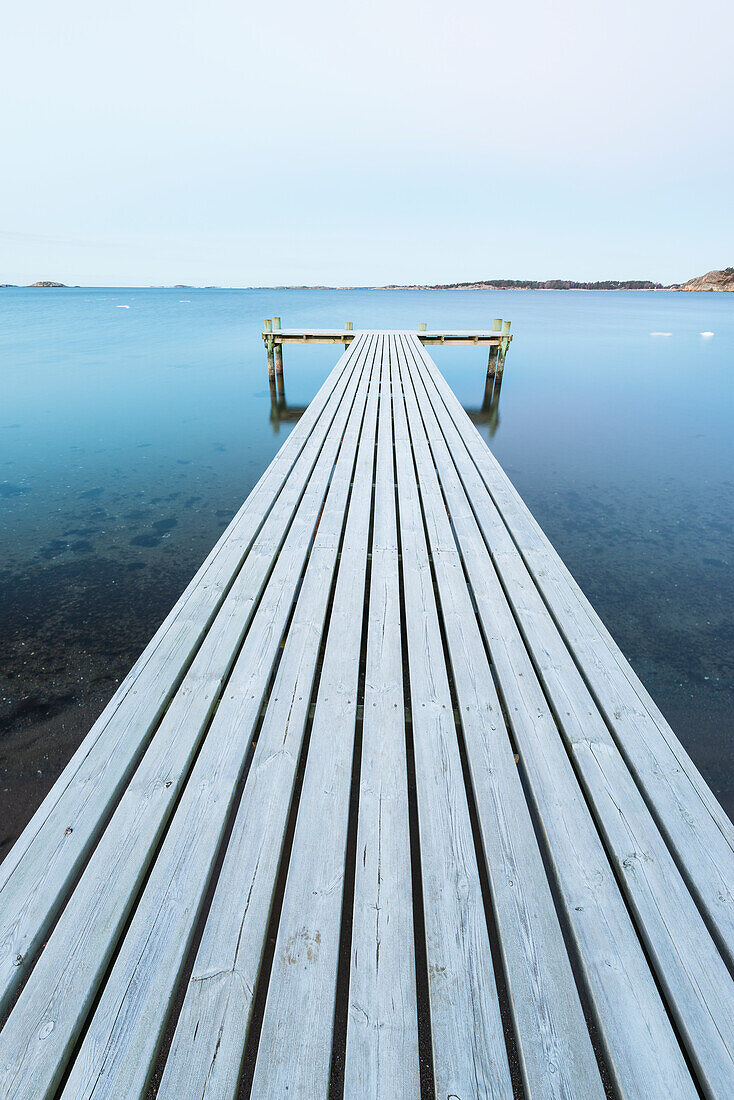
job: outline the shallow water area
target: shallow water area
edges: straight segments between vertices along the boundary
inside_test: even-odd
[[[50,289],[0,289],[0,855],[4,854],[98,714],[284,440],[294,420],[272,414],[261,331],[263,318],[279,313],[286,327],[411,327],[488,328],[494,316],[512,319],[514,333],[498,405],[482,415],[486,348],[429,348],[506,470],[730,814],[734,812],[734,757],[730,733],[734,682],[734,443],[732,439],[734,299],[728,295],[627,292],[319,291]],[[307,404],[339,355],[338,346],[284,348],[287,405],[294,410]]]

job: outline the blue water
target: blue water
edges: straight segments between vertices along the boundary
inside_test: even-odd
[[[417,327],[488,327],[494,315],[512,319],[514,332],[498,408],[480,425],[485,437],[730,813],[734,811],[734,757],[730,735],[734,678],[734,354],[734,296],[657,292],[312,291],[0,289],[0,768],[8,839],[20,827],[285,438],[293,422],[272,417],[261,331],[263,317],[280,313],[284,326]],[[286,397],[290,407],[306,405],[338,356],[338,347],[285,347]],[[482,402],[487,353],[482,348],[433,348],[434,357],[465,406],[477,410]]]

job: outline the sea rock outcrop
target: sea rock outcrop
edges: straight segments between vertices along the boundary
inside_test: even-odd
[[[721,270],[713,270],[701,276],[692,279],[685,283],[674,286],[670,288],[682,291],[727,292],[734,292],[734,266]]]

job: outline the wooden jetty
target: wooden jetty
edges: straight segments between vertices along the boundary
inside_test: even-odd
[[[414,332],[355,332],[335,368],[0,867],[0,1096],[8,1100],[132,1098],[473,1098],[691,1100],[734,1097],[734,829],[668,725],[469,420]]]

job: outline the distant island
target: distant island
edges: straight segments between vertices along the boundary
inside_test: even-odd
[[[704,275],[696,277],[685,283],[667,285],[647,280],[611,280],[587,282],[559,279],[552,279],[543,281],[504,279],[444,284],[400,286],[393,284],[378,289],[457,290],[492,289],[497,290],[655,290],[721,292],[734,292],[734,267],[721,270],[713,270]]]
[[[624,281],[610,280],[594,282],[583,282],[560,279],[553,279],[541,281],[531,280],[498,279],[492,280],[444,284],[399,286],[393,283],[377,289],[460,290],[486,289],[503,290],[650,290],[673,289],[647,280],[634,280]]]
[[[578,281],[562,279],[536,280],[498,279],[440,284],[392,284],[376,287],[356,287],[316,285],[283,285],[275,287],[251,287],[243,289],[272,290],[350,290],[361,289],[396,290],[590,290],[602,291],[631,290],[698,292],[734,292],[734,266],[724,269],[712,271],[679,284],[662,284],[647,280],[624,280]],[[52,288],[66,288],[66,284],[53,281],[40,281],[29,285],[33,287]],[[193,290],[198,288],[184,284],[177,284],[172,287],[155,287],[151,289]],[[16,284],[0,284],[0,289],[14,287]],[[207,287],[203,289],[223,289],[216,287]]]

